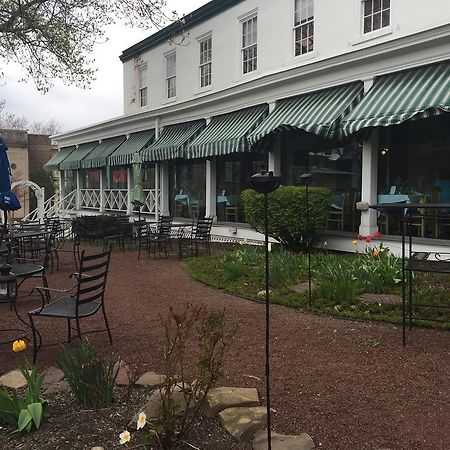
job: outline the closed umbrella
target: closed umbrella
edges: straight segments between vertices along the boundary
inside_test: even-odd
[[[8,148],[5,141],[0,137],[0,210],[4,210],[4,226],[6,231],[7,221],[7,212],[17,210],[21,208],[21,205],[16,196],[11,190],[11,177],[9,160],[6,152]]]
[[[132,167],[133,181],[134,185],[132,191],[132,204],[136,207],[138,207],[139,215],[139,221],[140,219],[141,209],[145,204],[145,194],[142,187],[142,162],[140,153],[137,152],[133,154]]]

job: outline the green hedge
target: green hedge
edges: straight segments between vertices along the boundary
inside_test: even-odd
[[[304,238],[307,230],[306,215],[306,188],[299,186],[282,186],[269,195],[269,235],[276,239],[286,248],[296,251],[302,250],[307,242]],[[326,227],[331,196],[330,189],[321,187],[309,187],[309,211],[311,235],[314,240],[315,230]],[[264,232],[264,196],[249,189],[242,192],[242,199],[247,222],[256,230],[262,233]]]

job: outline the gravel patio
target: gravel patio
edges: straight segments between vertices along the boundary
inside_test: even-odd
[[[271,359],[273,430],[286,434],[308,433],[319,448],[332,450],[365,449],[424,449],[442,450],[450,448],[448,428],[450,421],[450,333],[418,328],[409,333],[407,348],[401,346],[401,331],[399,327],[376,323],[350,321],[315,315],[274,305],[271,309]],[[211,308],[225,308],[231,321],[239,325],[239,330],[226,358],[225,377],[220,384],[228,386],[256,387],[264,403],[264,305],[231,296],[192,281],[187,275],[184,262],[174,256],[164,259],[143,258],[138,262],[136,252],[114,250],[107,289],[106,307],[113,335],[115,352],[132,367],[142,373],[146,370],[163,371],[159,357],[163,333],[158,314],[165,315],[170,307],[183,307],[186,303],[203,304]],[[26,356],[31,361],[31,349],[15,355],[8,344],[0,348],[0,374],[20,366]],[[45,343],[65,337],[65,323],[40,319],[38,323]],[[73,269],[70,258],[66,253],[59,271],[49,276],[50,287],[69,287],[73,282],[67,278]],[[59,347],[46,347],[39,352],[38,363],[40,370],[55,364],[55,354]],[[6,305],[1,305],[0,328],[14,328],[18,321]],[[39,305],[39,298],[21,296],[18,301],[21,314]],[[108,342],[106,333],[94,333],[88,338],[103,348]],[[99,314],[96,319],[82,322],[82,329],[92,328],[102,318]],[[22,288],[22,294],[32,287],[33,281],[28,281]]]

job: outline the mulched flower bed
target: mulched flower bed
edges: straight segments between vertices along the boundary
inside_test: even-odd
[[[319,448],[330,449],[450,449],[450,435],[447,431],[450,420],[450,333],[435,330],[415,329],[409,333],[407,348],[401,346],[401,328],[391,325],[343,320],[310,314],[275,305],[271,309],[271,341],[273,429],[279,433],[290,434],[309,433]],[[225,376],[220,385],[257,388],[264,403],[264,305],[230,296],[193,281],[186,275],[185,262],[179,262],[174,255],[165,260],[144,258],[138,261],[136,252],[114,250],[108,285],[106,307],[111,326],[116,354],[140,372],[151,370],[162,372],[160,353],[163,333],[158,314],[166,315],[169,306],[182,307],[187,303],[202,304],[212,308],[225,308],[230,319],[241,326],[226,359]],[[52,402],[54,414],[42,431],[34,434],[32,443],[21,448],[52,449],[85,449],[105,443],[107,449],[118,447],[117,429],[113,431],[104,420],[86,413],[65,396],[67,400]],[[197,446],[202,449],[239,448],[224,437],[216,422],[204,421],[205,431],[198,434]],[[14,355],[9,346],[2,345],[0,349],[0,373],[19,367],[25,357],[31,360],[31,349]],[[65,337],[65,322],[41,319],[38,323],[45,343]],[[73,282],[67,278],[73,269],[69,255],[63,255],[62,269],[49,277],[51,287],[68,287]],[[54,365],[58,347],[47,347],[40,350],[38,362],[41,369]],[[14,328],[18,322],[5,304],[1,305],[0,328]],[[37,306],[40,299],[21,295],[19,309],[22,314]],[[102,348],[108,347],[106,333],[89,334],[90,341]],[[82,329],[86,330],[101,326],[100,316],[82,322]],[[20,442],[6,444],[2,438],[0,448],[19,448]],[[34,283],[30,280],[22,288],[22,294]],[[193,360],[188,368],[193,373]]]

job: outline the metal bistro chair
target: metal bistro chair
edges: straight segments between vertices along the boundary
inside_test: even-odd
[[[28,313],[30,325],[32,329],[33,343],[33,363],[36,362],[37,354],[42,344],[42,337],[35,325],[35,319],[38,317],[62,318],[67,320],[67,325],[68,341],[71,341],[71,320],[75,321],[78,338],[81,340],[81,336],[80,319],[92,316],[101,309],[105,323],[106,328],[98,331],[107,331],[110,344],[112,344],[112,338],[106,315],[104,304],[104,299],[111,254],[111,248],[104,252],[91,255],[86,255],[84,250],[81,255],[79,272],[73,275],[77,278],[77,284],[73,287],[66,290],[60,290],[43,287],[36,287],[42,298],[42,306]],[[65,294],[64,296],[50,303],[46,304],[46,292],[53,292]],[[75,291],[73,295],[67,294],[74,289]]]
[[[171,235],[171,231],[173,219],[171,216],[159,216],[156,231],[155,233],[150,232],[148,236],[148,252],[150,253],[151,249],[153,249],[153,255],[156,260],[156,250],[158,249],[159,254],[161,257],[163,248],[166,259],[168,257],[167,246]]]
[[[183,233],[179,238],[179,258],[181,261],[183,254],[183,250],[188,250],[192,256],[193,255],[198,256],[199,246],[203,245],[205,247],[205,251],[210,255],[210,237],[213,220],[213,218],[211,217],[198,218],[196,224],[191,227],[191,231],[187,233]]]

